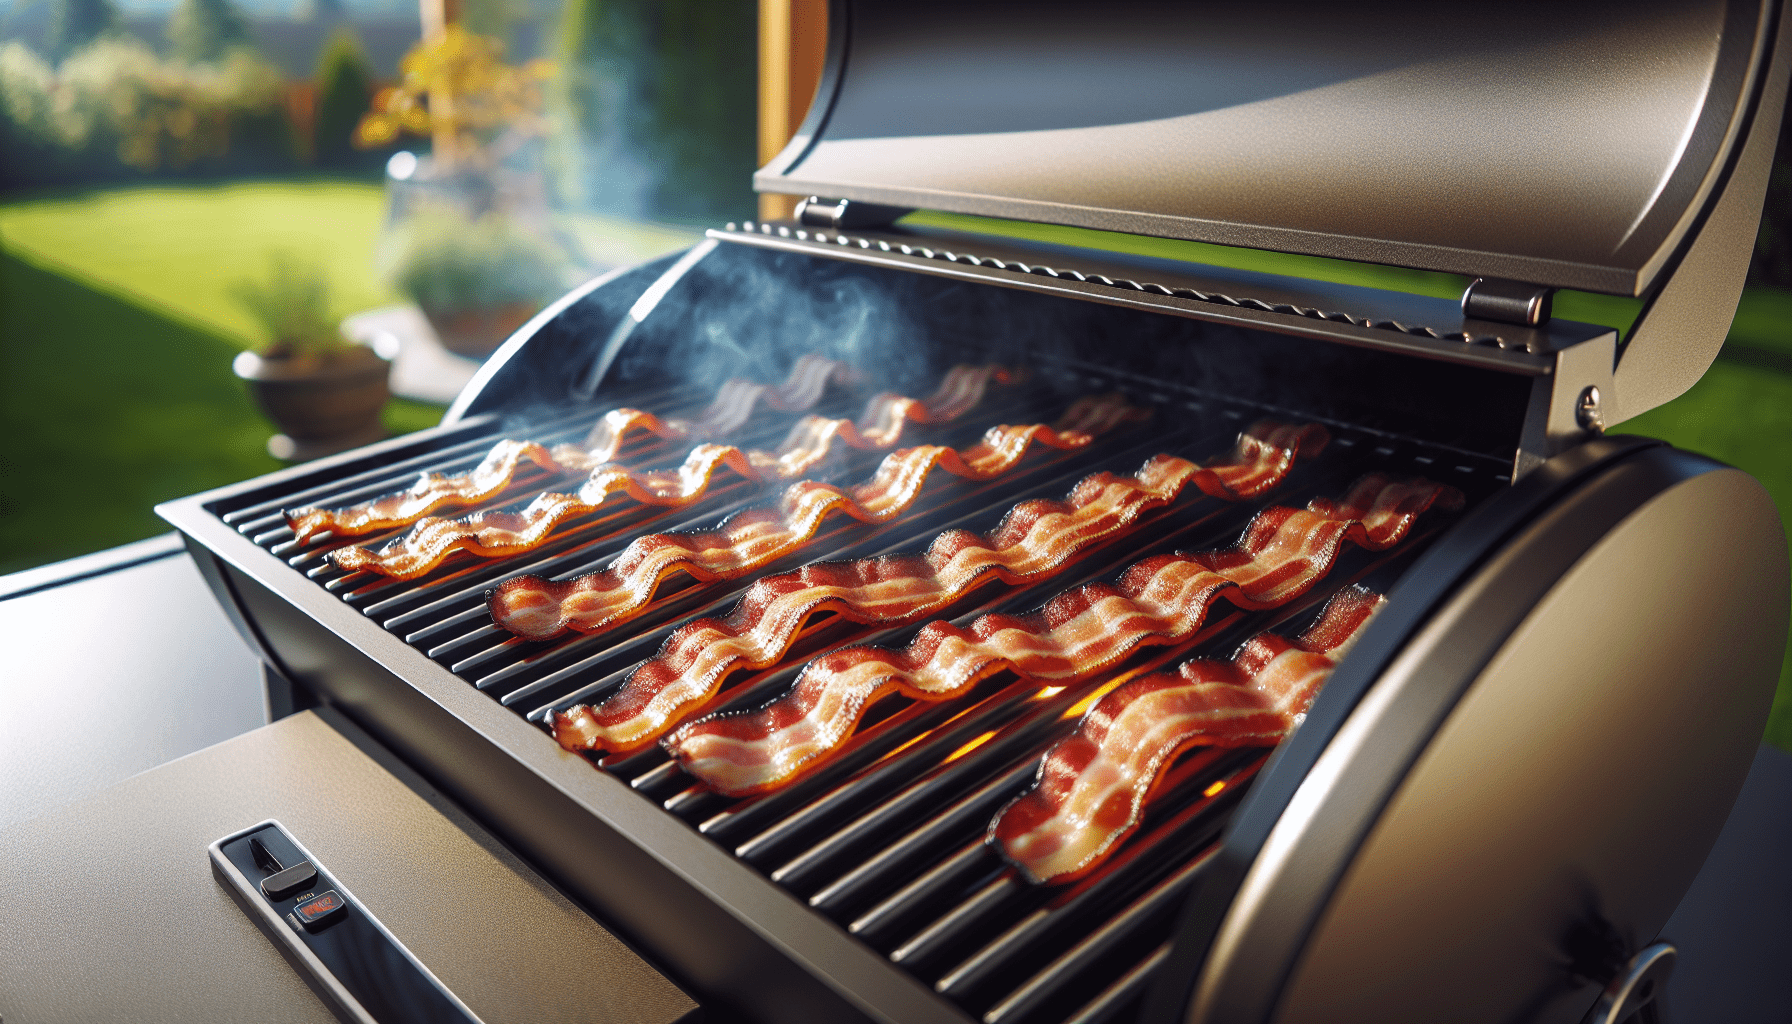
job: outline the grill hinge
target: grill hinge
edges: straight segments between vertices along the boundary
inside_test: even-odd
[[[1602,433],[1607,422],[1604,398],[1610,394],[1617,334],[1611,331],[1555,351],[1551,373],[1533,379],[1530,399],[1512,472],[1514,482],[1555,454]]]
[[[907,213],[912,212],[910,208],[879,205],[842,199],[836,200],[810,196],[798,202],[792,217],[803,226],[831,228],[837,230],[887,226]]]
[[[1463,293],[1461,305],[1465,318],[1536,327],[1551,320],[1553,288],[1514,281],[1490,278],[1476,278]]]

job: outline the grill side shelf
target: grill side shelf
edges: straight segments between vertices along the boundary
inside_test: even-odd
[[[903,1021],[967,1020],[953,1008],[818,917],[676,819],[643,801],[624,783],[567,754],[537,728],[451,675],[310,581],[295,587],[285,564],[202,512],[212,522],[177,522],[219,555],[234,589],[293,675],[397,751],[404,759],[550,875],[605,922],[689,987],[765,1020],[872,1019]],[[879,1007],[876,1017],[866,1017],[855,1005]]]

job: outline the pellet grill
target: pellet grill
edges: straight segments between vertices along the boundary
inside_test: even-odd
[[[1747,267],[1787,88],[1786,28],[1776,4],[1334,7],[840,2],[831,7],[827,67],[808,119],[755,186],[807,197],[790,222],[730,224],[685,253],[603,276],[553,304],[495,354],[439,427],[165,505],[217,596],[293,704],[328,703],[371,732],[720,1015],[770,1021],[1618,1021],[1643,1012],[1673,956],[1656,935],[1697,871],[1743,781],[1772,697],[1788,620],[1786,539],[1766,491],[1739,470],[1605,429],[1692,387],[1723,344]],[[978,590],[948,617],[1020,610],[1156,552],[1224,545],[1265,505],[1299,505],[1370,471],[1428,477],[1463,492],[1465,511],[1429,513],[1399,546],[1344,555],[1323,585],[1290,607],[1220,616],[1194,640],[1137,654],[1126,672],[1224,653],[1263,628],[1291,633],[1346,583],[1390,598],[1286,742],[1192,755],[1170,771],[1138,833],[1098,870],[1068,885],[1030,885],[983,843],[989,814],[1026,785],[1082,690],[1050,696],[998,676],[956,703],[884,702],[838,760],[783,791],[735,800],[705,789],[657,749],[589,760],[561,749],[542,725],[553,712],[606,694],[683,619],[725,609],[742,587],[673,589],[622,633],[524,642],[490,624],[486,591],[524,572],[565,578],[604,567],[639,532],[705,526],[772,493],[731,482],[681,511],[625,507],[584,516],[540,550],[506,560],[455,559],[408,583],[340,570],[324,557],[346,538],[296,543],[281,510],[352,503],[405,486],[417,473],[465,471],[499,438],[576,439],[608,408],[688,413],[729,376],[775,381],[810,352],[852,363],[879,387],[918,395],[953,364],[997,362],[1025,373],[963,420],[916,436],[961,445],[992,424],[1046,421],[1075,397],[1119,390],[1153,418],[990,483],[949,487],[893,524],[828,531],[795,562],[920,549],[945,527],[991,528],[1016,500],[1060,494],[1093,470],[1128,471],[1154,452],[1210,456],[1261,417],[1325,424],[1334,444],[1262,501],[1173,509],[1043,585]],[[1113,251],[902,216],[916,208],[1465,274],[1462,301]],[[804,661],[842,643],[903,643],[919,624],[874,631],[832,622],[813,631],[781,665],[737,678],[716,700],[739,707],[783,687]],[[1625,330],[1551,316],[1559,288],[1642,299]],[[564,481],[527,473],[486,508],[514,507]],[[769,444],[790,421],[770,417],[728,441]],[[818,471],[845,482],[871,467],[846,457]],[[862,395],[829,394],[816,410],[848,416]]]

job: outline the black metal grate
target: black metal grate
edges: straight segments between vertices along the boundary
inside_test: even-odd
[[[1030,784],[1040,754],[1068,733],[1098,687],[1041,687],[1003,672],[947,704],[881,701],[837,758],[781,792],[728,799],[694,782],[659,747],[593,761],[975,1016],[995,1024],[1119,1020],[1131,1016],[1167,946],[1173,912],[1207,862],[1228,815],[1268,756],[1262,749],[1196,751],[1174,765],[1138,832],[1098,870],[1066,886],[1030,886],[982,842],[992,813]],[[555,710],[603,698],[690,616],[723,613],[754,579],[719,587],[666,584],[651,611],[614,633],[529,643],[490,624],[485,595],[496,583],[527,572],[565,579],[602,569],[640,532],[699,529],[777,493],[740,482],[721,483],[694,507],[666,510],[623,505],[572,520],[540,551],[506,560],[454,559],[418,580],[403,582],[339,570],[324,557],[344,541],[297,545],[279,510],[303,504],[343,506],[407,486],[419,471],[458,472],[474,466],[498,438],[525,436],[551,443],[581,439],[596,416],[589,410],[543,418],[530,429],[481,432],[395,463],[280,494],[256,494],[215,511],[232,527],[460,678],[537,724]],[[1079,364],[1039,370],[1033,386],[996,393],[961,425],[915,432],[916,441],[968,445],[991,424],[1050,421],[1073,396],[1119,389],[1157,409],[1150,427],[1117,432],[1080,452],[1033,452],[1015,472],[990,483],[938,480],[912,514],[878,528],[834,520],[797,556],[755,576],[811,561],[920,550],[944,528],[991,529],[1018,500],[1061,496],[1090,471],[1129,472],[1158,451],[1205,459],[1226,450],[1240,429],[1271,411]],[[1096,549],[1044,584],[981,588],[948,611],[960,625],[990,611],[1020,612],[1080,583],[1105,579],[1153,552],[1223,547],[1265,504],[1302,504],[1318,494],[1337,494],[1364,471],[1429,476],[1482,498],[1507,478],[1492,458],[1336,424],[1332,446],[1259,503],[1185,500],[1118,542]],[[1109,681],[1174,664],[1196,653],[1224,653],[1258,630],[1301,626],[1340,587],[1358,580],[1385,591],[1446,521],[1435,514],[1390,552],[1349,551],[1319,587],[1291,606],[1254,614],[1219,606],[1200,635],[1188,643],[1140,652]],[[809,629],[779,667],[735,676],[716,706],[753,705],[788,686],[807,659],[844,643],[904,644],[921,624],[881,630],[831,618]],[[709,396],[675,388],[616,397],[612,404],[688,416]],[[518,508],[544,489],[576,487],[578,481],[531,470],[482,508]],[[847,481],[866,477],[879,456],[850,452],[828,463],[822,475]],[[644,467],[677,463],[685,449],[639,446],[623,455]],[[767,422],[735,442],[769,447],[788,429],[789,418]],[[380,545],[396,533],[359,539]]]

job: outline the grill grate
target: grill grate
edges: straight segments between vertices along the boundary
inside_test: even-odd
[[[1153,970],[1166,954],[1174,910],[1204,869],[1228,816],[1268,756],[1261,748],[1192,751],[1173,766],[1137,833],[1097,870],[1066,886],[1029,886],[982,842],[992,814],[1030,784],[1037,761],[1108,685],[1202,654],[1224,653],[1256,631],[1302,626],[1336,589],[1356,581],[1385,590],[1435,535],[1441,517],[1429,517],[1408,540],[1386,552],[1348,551],[1321,585],[1289,607],[1249,614],[1221,604],[1194,640],[1137,654],[1097,687],[1045,687],[999,673],[958,701],[928,704],[886,697],[833,761],[781,791],[737,800],[696,785],[659,747],[593,761],[976,1017],[998,1024],[1120,1020],[1134,1014]],[[276,494],[256,493],[214,510],[226,523],[467,683],[535,723],[575,703],[601,699],[690,616],[724,613],[753,578],[718,587],[665,584],[650,611],[614,633],[524,642],[491,625],[485,603],[488,589],[524,572],[565,579],[605,568],[639,532],[704,528],[777,492],[739,482],[719,483],[696,505],[676,510],[621,506],[571,520],[551,543],[528,555],[499,560],[453,559],[417,580],[395,581],[339,569],[325,559],[343,540],[296,544],[279,511],[300,505],[341,506],[403,488],[421,471],[448,473],[470,469],[501,436],[527,436],[550,443],[582,439],[596,415],[583,411],[544,417],[524,434],[489,429],[394,463]],[[964,446],[991,424],[1052,420],[1069,396],[1119,389],[1158,410],[1151,428],[1116,433],[1081,451],[1032,453],[1015,472],[993,482],[937,481],[914,513],[880,527],[833,520],[801,553],[754,576],[813,561],[919,550],[945,528],[989,530],[1015,502],[1062,495],[1090,471],[1129,472],[1157,451],[1204,459],[1226,449],[1238,431],[1269,410],[1078,364],[1039,370],[1033,387],[998,392],[962,424],[915,431],[914,440]],[[1185,500],[1041,584],[982,587],[947,611],[960,626],[987,612],[1020,612],[1080,583],[1106,579],[1151,553],[1225,546],[1265,504],[1299,505],[1373,470],[1441,479],[1478,500],[1507,479],[1493,458],[1330,423],[1334,444],[1258,503]],[[715,706],[750,707],[787,687],[808,658],[844,643],[905,644],[921,624],[879,629],[833,618],[809,629],[779,667],[736,675]],[[500,495],[455,514],[518,508],[542,490],[578,485],[531,468]],[[690,388],[664,388],[615,400],[667,416],[690,415],[708,398]],[[841,482],[863,479],[881,454],[848,452],[831,459],[818,475]],[[638,442],[623,455],[644,469],[677,464],[685,448]],[[771,446],[793,417],[758,422],[737,444]],[[404,531],[358,539],[376,546]]]

